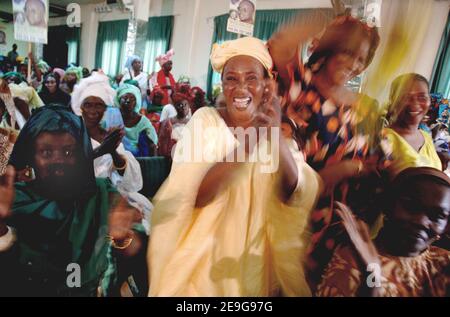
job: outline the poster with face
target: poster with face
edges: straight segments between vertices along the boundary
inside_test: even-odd
[[[256,0],[230,0],[230,6],[229,17],[227,25],[227,31],[230,32],[240,34],[247,36],[253,36],[254,25],[256,10]]]
[[[5,31],[4,31],[0,29],[0,45],[6,45],[6,35]]]
[[[6,32],[5,30],[0,28],[0,55],[6,55],[7,53],[7,44],[6,40],[7,40],[6,36]]]
[[[14,32],[14,36],[16,40],[28,42],[47,44],[48,21],[49,11],[48,0],[13,0]]]
[[[369,26],[374,27],[381,27],[381,14],[382,0],[358,0],[352,2],[351,9],[351,15],[356,18],[365,21]]]

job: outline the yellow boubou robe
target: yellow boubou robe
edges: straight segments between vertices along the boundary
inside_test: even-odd
[[[182,138],[177,144],[171,173],[155,198],[148,258],[150,277],[150,296],[310,296],[310,290],[305,280],[303,264],[310,235],[308,228],[309,215],[317,200],[321,185],[319,176],[305,163],[300,152],[291,149],[298,168],[298,186],[286,205],[278,197],[276,188],[277,172],[268,173],[263,162],[243,163],[230,184],[223,190],[205,207],[195,208],[197,192],[204,176],[215,163],[211,158],[221,158],[238,143],[216,109],[206,107],[197,111],[186,127]],[[192,155],[195,150],[202,152],[202,159],[192,162]]]

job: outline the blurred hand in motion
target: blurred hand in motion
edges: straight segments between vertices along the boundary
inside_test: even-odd
[[[335,210],[340,217],[353,245],[364,263],[366,267],[370,264],[376,264],[380,265],[379,255],[377,250],[370,237],[368,226],[361,220],[356,218],[350,208],[343,204],[339,202],[335,202]]]

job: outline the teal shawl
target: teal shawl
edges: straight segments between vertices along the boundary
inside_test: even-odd
[[[96,180],[93,172],[92,146],[82,119],[69,111],[67,107],[57,106],[45,106],[34,112],[20,133],[10,158],[10,164],[19,170],[34,164],[34,142],[41,132],[70,133],[77,141],[77,179],[66,180],[73,183],[71,195],[61,201],[51,200],[38,194],[36,182],[16,184],[16,195],[12,210],[12,217],[7,220],[8,225],[16,229],[18,241],[12,251],[0,256],[0,271],[7,273],[5,278],[10,280],[9,289],[18,294],[63,296],[64,295],[95,295],[99,283],[103,282],[103,276],[111,261],[110,242],[106,239],[108,214],[110,207],[110,195],[117,192],[107,180]],[[79,264],[81,271],[81,288],[68,288],[66,281],[69,274],[66,270],[70,263]],[[0,288],[8,288],[6,282],[0,282]],[[116,270],[109,270],[111,278]]]
[[[17,265],[6,270],[12,275],[16,277],[11,281],[15,285],[9,285],[9,290],[17,289],[19,295],[23,293],[38,296],[96,296],[98,286],[102,286],[103,295],[107,295],[114,281],[115,268],[111,253],[111,246],[107,236],[111,194],[117,193],[108,180],[104,179],[96,179],[97,191],[82,202],[76,201],[63,205],[37,195],[30,183],[16,183],[16,196],[13,206],[12,215],[7,224],[16,229],[17,240],[13,254],[19,255],[11,262]],[[72,271],[66,271],[70,263],[79,264],[81,271],[81,287],[70,288],[67,284],[67,278]],[[34,287],[40,285],[39,293],[33,294]]]

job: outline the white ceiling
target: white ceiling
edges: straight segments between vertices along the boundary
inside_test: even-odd
[[[50,0],[50,4],[58,6],[63,8],[67,6],[70,3],[77,3],[81,5],[83,4],[96,3],[106,2],[106,0]],[[6,12],[8,13],[12,13],[12,1],[10,0],[0,0],[0,11]]]
[[[66,6],[70,3],[74,3],[83,4],[97,3],[106,2],[105,0],[56,0],[50,0],[50,3],[53,4],[61,6]]]

